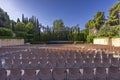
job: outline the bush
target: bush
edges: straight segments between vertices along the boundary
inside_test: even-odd
[[[88,35],[87,38],[87,42],[89,43],[93,43],[93,39],[97,36],[93,35]]]
[[[0,36],[0,39],[9,39],[7,38],[11,39],[15,39],[15,37],[9,36]]]
[[[79,41],[83,42],[87,41],[86,40],[87,35],[83,33],[80,33],[79,36],[80,36]]]
[[[18,31],[20,32],[16,32],[16,37],[18,37],[26,39],[27,37],[27,33],[26,32],[22,32]]]
[[[34,43],[34,35],[32,34],[27,34],[27,37],[26,42],[32,43],[33,41]]]
[[[13,36],[13,33],[11,29],[4,28],[0,28],[0,36]]]

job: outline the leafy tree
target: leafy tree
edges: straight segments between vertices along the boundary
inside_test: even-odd
[[[64,24],[62,20],[60,18],[59,20],[55,20],[53,23],[53,30],[60,30],[64,28]]]
[[[108,27],[110,26],[106,26],[106,25],[102,27],[101,27],[98,34],[98,37],[107,37],[108,36],[108,32],[110,28]]]
[[[103,26],[100,30],[98,36],[99,37],[118,37],[119,36],[119,32],[120,26],[118,25],[114,26]]]
[[[25,29],[26,27],[26,32],[29,34],[33,34],[33,32],[35,32],[33,23],[30,22],[26,24]]]
[[[25,24],[22,22],[18,22],[15,27],[15,31],[21,31],[25,32],[26,31]]]
[[[58,40],[62,40],[63,38],[62,39],[60,38],[64,36],[63,32],[64,34],[65,27],[63,22],[60,18],[59,20],[55,20],[53,23],[53,28],[52,26],[53,29],[54,39]]]
[[[80,35],[80,40],[85,42],[86,40],[87,42],[87,35],[89,35],[89,30],[88,29],[84,29],[80,31],[81,37]]]
[[[120,3],[118,2],[114,4],[109,10],[109,14],[108,19],[106,23],[107,24],[109,24],[111,26],[118,25],[119,23],[119,14],[118,16],[119,7]]]
[[[89,20],[85,25],[86,30],[87,29],[90,29],[95,27],[94,21],[93,20]]]
[[[79,41],[80,37],[79,34],[80,32],[79,25],[77,25],[73,27],[73,41]]]
[[[89,29],[89,34],[93,34],[98,33],[98,32],[103,25],[104,25],[105,21],[105,19],[104,12],[96,12],[93,19],[89,20],[85,25],[85,28],[88,29]]]
[[[115,25],[117,26],[111,26],[109,31],[108,32],[108,36],[110,37],[119,36],[119,25]]]
[[[104,12],[96,12],[95,16],[94,14],[94,19],[93,20],[95,24],[95,28],[98,30],[104,25],[105,19]]]

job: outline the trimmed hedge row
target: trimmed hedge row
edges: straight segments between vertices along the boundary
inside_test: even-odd
[[[11,36],[12,38],[13,34],[13,33],[11,29],[4,28],[0,28],[0,36]]]

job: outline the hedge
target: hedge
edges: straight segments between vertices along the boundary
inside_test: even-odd
[[[11,29],[4,28],[0,28],[0,36],[13,36],[13,33]]]

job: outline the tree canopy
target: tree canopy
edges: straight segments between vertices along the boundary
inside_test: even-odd
[[[94,34],[94,33],[95,30],[98,31],[96,32],[95,33],[97,33],[98,32],[100,28],[101,28],[102,24],[103,26],[105,22],[105,19],[104,12],[96,12],[93,19],[89,20],[88,21],[85,25],[85,28],[89,29],[93,29],[92,33],[89,34]]]
[[[118,16],[119,7],[120,3],[118,2],[114,4],[109,10],[109,14],[108,19],[106,23],[110,25],[111,26],[118,25],[119,23],[119,14]]]

